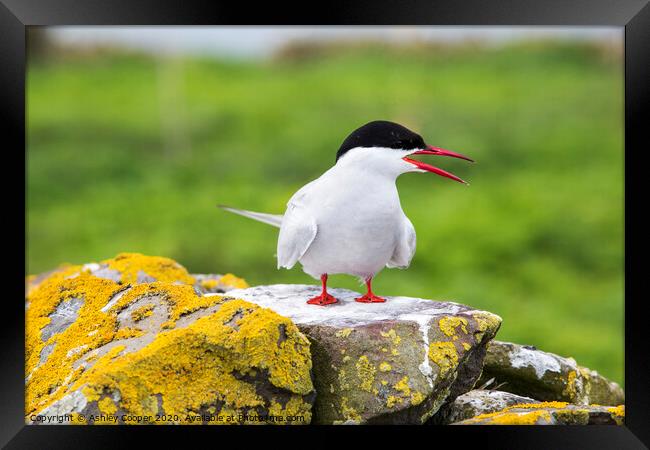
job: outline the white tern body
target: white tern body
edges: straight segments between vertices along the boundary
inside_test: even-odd
[[[298,261],[302,264],[304,272],[317,279],[324,274],[349,274],[365,279],[373,277],[385,266],[403,268],[408,267],[415,252],[416,238],[414,227],[402,210],[396,184],[397,177],[405,172],[425,172],[402,158],[416,151],[374,147],[366,148],[359,147],[347,152],[336,164],[317,179],[309,183],[296,192],[289,201],[284,215],[275,215],[225,208],[231,211],[280,228],[277,249],[278,268],[292,268]]]

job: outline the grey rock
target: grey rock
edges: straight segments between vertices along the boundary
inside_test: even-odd
[[[323,307],[306,304],[306,300],[320,293],[320,287],[301,285],[269,285],[229,291],[228,296],[239,298],[269,309],[291,319],[310,340],[315,384],[317,396],[313,411],[312,423],[325,424],[361,423],[376,424],[421,424],[437,412],[442,404],[471,389],[480,375],[486,346],[498,330],[501,320],[497,315],[455,303],[405,297],[386,297],[386,302],[369,304],[353,301],[361,294],[343,289],[331,289],[330,293],[339,299],[340,303]]]
[[[495,378],[495,383],[501,385],[500,390],[531,397],[543,401],[562,401],[582,405],[596,404],[617,406],[624,403],[624,392],[618,384],[607,379],[591,369],[579,366],[573,358],[567,358],[539,350],[533,347],[493,340],[488,346],[483,373],[479,384],[491,378]]]

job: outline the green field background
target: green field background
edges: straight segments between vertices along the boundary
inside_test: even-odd
[[[498,337],[568,356],[618,382],[623,383],[623,72],[620,50],[585,43],[544,41],[485,47],[478,45],[392,47],[372,44],[313,48],[298,46],[268,60],[243,61],[192,57],[161,57],[105,51],[74,54],[59,52],[29,59],[27,118],[27,274],[40,273],[64,263],[99,261],[125,251],[172,257],[193,272],[238,274],[251,283],[317,283],[297,267],[290,271],[275,269],[276,229],[216,209],[216,203],[279,214],[294,191],[332,166],[339,144],[351,130],[373,119],[395,120],[421,133],[428,143],[467,154],[476,164],[439,157],[433,162],[471,182],[470,188],[431,174],[406,174],[397,181],[403,207],[417,230],[418,248],[409,270],[384,270],[375,280],[377,294],[404,295],[456,301],[499,314],[504,320]],[[356,278],[333,275],[330,285],[361,290]]]

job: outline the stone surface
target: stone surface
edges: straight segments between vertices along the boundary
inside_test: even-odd
[[[593,404],[618,405],[624,403],[624,394],[619,385],[603,377],[593,370],[579,366],[573,358],[566,358],[539,350],[533,347],[498,341],[492,341],[488,347],[483,374],[479,384],[491,378],[495,378],[495,384],[503,384],[498,389],[546,401],[563,401],[583,405]]]
[[[313,423],[423,423],[435,413],[443,403],[471,389],[480,374],[486,346],[498,330],[501,320],[498,316],[454,303],[404,297],[386,297],[387,302],[368,304],[353,301],[361,294],[341,289],[331,289],[330,293],[340,299],[340,303],[324,307],[306,305],[306,300],[320,293],[320,287],[300,285],[270,285],[230,291],[228,295],[271,309],[281,315],[290,318],[310,340],[317,397],[313,412]]]
[[[589,406],[569,404],[565,402],[542,402],[544,403],[520,404],[510,406],[501,411],[481,415],[465,420],[454,423],[451,425],[624,425],[624,406],[612,407],[593,405]]]
[[[276,423],[309,423],[315,394],[311,377],[311,358],[308,340],[289,319],[250,303],[217,295],[205,296],[195,288],[195,278],[172,260],[140,255],[122,256],[94,265],[67,267],[49,274],[29,289],[26,306],[26,422],[43,423],[39,417],[69,415],[78,423],[224,423],[231,415],[236,423],[257,423],[261,421]]]
[[[486,414],[496,412],[517,404],[523,404],[540,403],[531,398],[521,396],[506,392],[495,390],[475,389],[457,397],[454,401],[444,405],[438,413],[434,416],[430,422],[432,424],[448,424],[468,419],[482,414]]]

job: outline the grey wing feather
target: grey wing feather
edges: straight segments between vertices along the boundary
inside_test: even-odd
[[[315,238],[317,233],[317,225],[313,217],[308,214],[305,209],[295,204],[289,203],[288,207],[283,219],[279,235],[277,249],[277,267],[290,269],[305,253]]]
[[[277,215],[244,210],[230,207],[222,205],[217,205],[222,209],[248,218],[280,228],[283,219],[283,215]]]
[[[392,257],[386,265],[389,268],[398,268],[403,269],[409,266],[416,249],[416,235],[414,227],[408,218],[404,217],[403,225],[400,236]]]

